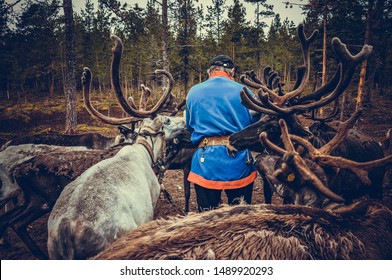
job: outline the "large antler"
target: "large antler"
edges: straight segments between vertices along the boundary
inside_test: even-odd
[[[157,70],[153,73],[156,75],[163,75],[167,77],[169,81],[169,85],[163,93],[160,99],[157,103],[152,109],[148,111],[138,110],[128,104],[124,97],[123,93],[121,89],[119,70],[120,68],[120,62],[122,54],[123,44],[120,38],[114,35],[110,38],[114,40],[115,44],[112,50],[113,52],[113,58],[111,68],[111,77],[112,85],[116,94],[118,100],[121,106],[125,112],[132,116],[140,118],[152,117],[157,114],[169,96],[173,88],[174,84],[174,80],[171,74],[164,70]]]
[[[273,90],[272,89],[268,87],[268,76],[270,73],[270,71],[271,67],[267,66],[264,70],[264,75],[268,75],[263,78],[264,81],[263,82],[259,79],[258,78],[256,74],[253,70],[251,71],[246,71],[245,74],[241,75],[240,78],[241,83],[242,83],[252,88],[256,89],[260,89],[263,87],[269,90]],[[266,70],[267,68],[267,72]]]
[[[279,122],[282,133],[282,139],[285,149],[279,147],[270,141],[269,141],[267,137],[267,133],[264,132],[260,134],[260,140],[267,146],[275,152],[280,155],[285,159],[285,162],[280,169],[276,170],[274,176],[278,176],[282,173],[284,173],[287,168],[289,163],[293,164],[295,168],[303,179],[308,182],[312,185],[322,193],[328,197],[336,201],[344,203],[345,199],[339,195],[338,195],[333,192],[323,184],[319,178],[313,173],[307,165],[304,159],[296,152],[292,143],[290,139],[287,126],[285,121],[282,118]]]
[[[325,85],[323,90],[320,90],[322,94],[332,91],[329,95],[319,100],[305,104],[297,104],[285,107],[282,106],[277,103],[271,102],[269,94],[259,91],[258,95],[261,101],[257,101],[249,92],[244,91],[241,94],[242,103],[250,109],[261,112],[267,112],[276,115],[289,115],[297,113],[303,113],[313,109],[316,109],[326,105],[335,100],[341,95],[348,86],[354,73],[356,68],[360,62],[371,54],[372,50],[372,46],[368,45],[364,45],[361,51],[355,56],[351,55],[346,46],[337,38],[333,38],[332,45],[340,61],[338,68],[337,73],[329,83]],[[302,102],[308,101],[308,99],[303,98]],[[336,82],[337,75],[340,79]],[[320,97],[320,92],[315,96]],[[335,89],[331,90],[332,86]]]
[[[340,60],[340,76],[339,81],[335,89],[329,95],[324,98],[314,102],[307,104],[303,105],[299,104],[290,108],[292,112],[304,112],[310,110],[319,108],[326,105],[335,100],[343,93],[350,83],[353,75],[354,75],[356,67],[366,58],[371,54],[373,47],[369,45],[364,45],[361,51],[357,55],[352,55],[348,50],[346,45],[342,43],[339,38],[332,38],[332,45],[335,52]]]
[[[264,75],[264,84],[260,82],[260,83],[252,79],[254,81],[251,81],[244,76],[244,75],[240,77],[241,82],[253,88],[262,90],[262,91],[267,93],[272,100],[278,105],[281,105],[285,103],[289,100],[301,94],[304,90],[307,83],[308,83],[310,70],[310,46],[314,41],[318,34],[318,30],[314,30],[311,35],[308,39],[304,31],[304,26],[301,22],[298,27],[298,36],[300,40],[303,53],[304,64],[299,71],[297,82],[295,86],[292,91],[281,95],[276,94],[276,92],[268,87],[269,82],[270,82],[269,78],[271,78],[270,68],[265,68]],[[266,77],[267,74],[268,80]]]
[[[340,123],[337,133],[332,140],[322,147],[318,149],[314,148],[309,142],[302,138],[295,135],[290,135],[290,138],[305,148],[308,152],[310,158],[321,166],[330,166],[347,169],[351,171],[358,176],[361,181],[366,185],[370,185],[371,182],[368,176],[368,171],[374,168],[386,165],[392,163],[392,155],[376,160],[368,162],[358,162],[340,157],[332,156],[330,154],[335,148],[341,144],[346,137],[349,130],[358,119],[362,113],[362,110],[357,110],[346,122]]]
[[[357,162],[345,158],[328,155],[339,145],[340,145],[347,135],[349,130],[363,112],[357,111],[345,122],[340,124],[337,133],[331,141],[319,149],[317,149],[308,141],[298,136],[289,134],[285,121],[282,118],[279,122],[282,132],[282,140],[286,149],[280,148],[268,140],[265,133],[260,134],[260,140],[274,151],[279,154],[291,160],[301,176],[306,180],[310,182],[321,192],[332,199],[342,202],[344,199],[330,191],[307,166],[305,162],[294,149],[291,140],[292,140],[304,147],[308,152],[309,159],[320,166],[325,167],[330,166],[347,169],[353,172],[366,185],[370,185],[371,182],[368,176],[368,171],[374,168],[387,165],[392,163],[392,155],[380,159],[367,162]],[[282,172],[282,170],[278,170],[277,173]],[[282,165],[282,169],[286,168]]]
[[[142,119],[133,117],[119,118],[109,117],[102,114],[98,111],[92,106],[90,97],[91,95],[91,90],[92,74],[90,69],[86,67],[85,66],[82,76],[82,89],[84,101],[85,106],[88,112],[94,117],[105,123],[113,125],[117,125],[126,124],[138,121]]]
[[[250,71],[246,71],[245,74],[240,77],[240,81],[244,84],[249,86],[250,87],[258,89],[259,89],[261,84],[265,86],[269,89],[275,91],[273,92],[277,92],[280,96],[284,94],[282,88],[283,84],[281,82],[281,78],[276,71],[272,71],[272,69],[270,66],[266,66],[263,71],[263,82],[258,78],[256,74],[253,70]]]
[[[161,107],[160,111],[158,112],[163,113],[167,112],[171,114],[173,117],[178,111],[177,104],[175,101],[175,96],[171,93],[170,92],[169,96]],[[148,110],[147,109],[148,100],[151,94],[151,89],[142,84],[141,86],[142,92],[140,99],[139,106],[139,110],[144,111]],[[165,91],[165,88],[162,90]]]
[[[308,101],[320,100],[323,96],[331,92],[335,89],[339,82],[340,78],[340,67],[338,67],[332,79],[329,81],[324,85],[317,90],[311,93],[301,97],[298,99],[297,104],[303,104]]]
[[[276,91],[281,91],[281,87],[274,87],[273,88],[272,83],[276,78],[278,74],[276,71],[272,71],[272,69],[270,66],[266,66],[263,71],[263,79],[261,80],[259,79],[254,71],[246,71],[245,74],[240,76],[240,80],[243,84],[255,89],[265,90],[266,91],[271,92],[271,94],[276,95]]]
[[[276,101],[274,102],[279,105],[283,104],[289,100],[299,95],[304,91],[305,87],[309,80],[310,68],[310,46],[315,40],[319,32],[317,29],[313,31],[310,37],[306,38],[303,22],[298,27],[298,36],[300,40],[303,53],[305,72],[298,87],[282,96],[271,96],[272,99]]]

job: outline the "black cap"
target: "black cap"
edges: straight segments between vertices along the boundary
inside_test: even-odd
[[[234,68],[234,64],[230,57],[226,55],[218,55],[209,62],[209,67],[213,66],[220,66],[231,69]]]

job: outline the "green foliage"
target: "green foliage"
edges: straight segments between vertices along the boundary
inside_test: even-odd
[[[224,4],[225,4],[225,0],[212,0],[212,6],[207,6],[207,10],[208,12],[206,16],[206,22],[207,22],[205,26],[207,29],[207,33],[215,38],[216,38],[217,44],[217,49],[218,53],[220,53],[221,39],[222,35],[222,31],[224,27],[225,22],[223,20],[223,16],[227,8]]]
[[[368,84],[374,87],[377,86],[380,94],[388,92],[386,88],[391,87],[390,78],[392,67],[392,53],[389,46],[392,44],[392,0],[353,0],[355,1],[345,0],[328,1],[320,0],[310,0],[309,5],[305,6],[306,16],[307,28],[319,28],[320,34],[315,44],[316,49],[321,50],[324,30],[323,25],[323,20],[326,16],[327,24],[327,64],[328,74],[331,75],[336,66],[335,57],[330,44],[333,37],[339,37],[347,46],[349,50],[353,53],[359,52],[365,41],[365,34],[366,22],[369,21],[369,34],[370,32],[369,44],[373,45],[373,53],[368,62],[367,76]],[[312,59],[314,70],[316,73],[321,71],[322,54],[320,50]],[[354,83],[358,79],[358,75],[354,75]]]
[[[266,0],[245,0],[254,6],[255,22],[249,22],[244,10],[243,1],[235,0],[231,1],[213,0],[211,5],[204,10],[199,0],[169,1],[169,51],[170,70],[178,85],[186,91],[194,84],[206,79],[206,70],[208,61],[217,54],[229,54],[242,71],[254,69],[260,72],[265,66],[270,65],[283,76],[288,76],[294,79],[297,67],[303,63],[302,55],[294,24],[274,14],[273,6],[269,5]],[[162,55],[162,23],[161,6],[155,1],[149,0],[145,8],[116,0],[99,0],[97,8],[91,0],[85,0],[85,4],[81,11],[75,11],[74,21],[75,29],[77,88],[81,90],[80,75],[84,67],[89,67],[93,74],[93,89],[101,95],[111,89],[109,70],[113,43],[110,39],[110,34],[114,33],[124,41],[124,47],[121,68],[121,80],[125,94],[136,93],[141,82],[152,86],[150,74],[156,69],[164,67]],[[25,1],[20,10],[13,11],[5,0],[0,0],[0,94],[0,98],[10,98],[22,102],[21,96],[47,97],[52,86],[58,94],[63,91],[63,71],[65,63],[64,25],[59,0]],[[327,16],[328,66],[328,74],[335,72],[336,62],[330,43],[333,37],[338,36],[354,54],[359,51],[364,42],[365,23],[368,14],[370,1],[360,0],[351,1],[347,0],[327,1],[321,0],[310,0],[308,5],[303,7],[306,14],[306,32],[308,36],[315,27],[321,31],[311,51],[311,78],[321,71],[323,27],[322,23],[323,17]],[[390,86],[390,77],[392,70],[392,55],[390,46],[392,45],[392,0],[375,0],[371,12],[370,27],[371,31],[370,44],[374,45],[374,52],[368,63],[369,83],[377,86],[385,95],[389,90],[383,88]],[[271,26],[266,28],[267,18],[274,16]],[[107,102],[107,110],[116,105]],[[160,81],[153,86],[160,87]]]
[[[263,21],[260,19],[265,18],[266,18],[274,16],[275,14],[273,11],[273,5],[269,5],[266,0],[245,0],[245,2],[251,3],[256,5],[255,16],[256,14],[255,21],[255,27],[259,29],[261,29],[267,27],[267,24]]]

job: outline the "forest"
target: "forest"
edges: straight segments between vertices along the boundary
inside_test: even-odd
[[[183,99],[191,86],[206,79],[207,62],[215,55],[223,53],[231,56],[237,66],[237,73],[252,69],[260,73],[266,65],[278,72],[288,87],[295,79],[297,68],[302,62],[302,55],[294,23],[274,12],[274,5],[268,5],[267,0],[212,0],[212,4],[205,7],[197,0],[163,1],[149,0],[144,8],[133,1],[99,0],[97,6],[90,0],[85,0],[81,11],[74,11],[72,0],[40,0],[10,1],[0,0],[1,13],[0,26],[0,100],[21,103],[39,98],[51,98],[64,95],[71,112],[75,109],[75,94],[81,90],[80,75],[84,67],[88,66],[94,74],[93,87],[101,95],[111,90],[109,71],[112,44],[109,34],[115,34],[123,40],[125,47],[122,61],[121,76],[125,94],[130,95],[137,91],[140,84],[149,82],[151,73],[156,69],[168,69],[176,81],[176,98]],[[363,75],[364,103],[378,96],[392,96],[391,89],[392,55],[389,47],[392,43],[392,0],[339,0],[335,1],[321,0],[306,1],[283,2],[289,10],[291,5],[299,5],[303,11],[306,32],[310,34],[315,28],[320,31],[312,52],[311,84],[315,87],[328,80],[328,74],[334,73],[336,64],[330,42],[333,37],[339,37],[352,53],[357,53],[366,42],[374,47],[372,56],[365,62]],[[244,6],[244,2],[251,2],[254,9],[255,21],[248,20]],[[66,118],[72,118],[66,125],[67,130],[74,129],[77,123],[76,118],[67,112]],[[358,85],[360,77],[359,72],[354,76],[353,84]]]
[[[139,136],[133,124],[103,122],[92,116],[86,101],[91,99],[84,95],[91,76],[86,67],[92,70],[92,84],[91,105],[107,118],[130,119],[130,115],[117,100],[120,87],[126,98],[133,97],[135,106],[142,99],[143,83],[152,89],[150,108],[171,88],[165,79],[151,75],[156,69],[164,69],[172,75],[175,81],[172,93],[178,104],[182,102],[192,86],[206,80],[209,60],[219,54],[229,54],[236,66],[236,81],[246,71],[252,70],[261,78],[267,65],[278,73],[284,92],[293,92],[299,75],[299,69],[306,60],[300,46],[316,29],[320,32],[310,48],[310,74],[302,96],[279,104],[264,97],[268,106],[298,115],[301,132],[307,132],[309,127],[315,123],[317,133],[326,129],[334,130],[340,126],[335,120],[346,121],[352,114],[356,117],[353,131],[361,133],[373,141],[363,141],[367,155],[378,155],[368,148],[369,143],[391,160],[392,148],[392,86],[390,77],[392,73],[392,0],[299,0],[285,1],[255,0],[212,0],[208,2],[199,0],[148,0],[146,5],[138,5],[138,1],[108,0],[0,0],[0,147],[6,147],[14,140],[15,148],[24,141],[49,136],[81,139],[87,135],[97,134],[112,141],[121,133],[131,141]],[[16,173],[12,164],[17,158],[16,153],[2,153],[0,163],[0,192],[7,199],[13,195],[21,206],[2,213],[0,227],[0,245],[3,232],[10,243],[0,247],[0,260],[21,260],[45,258],[48,252],[48,219],[52,208],[64,187],[87,169],[108,157],[114,157],[122,145],[114,145],[96,150],[64,152],[65,147],[60,147],[60,152],[43,152],[22,163],[34,175],[47,179],[52,172],[56,181],[41,185],[22,180],[25,186],[7,194],[4,187],[9,177],[1,177],[4,167],[9,163],[13,178],[26,178],[30,173],[19,169]],[[155,220],[184,215],[184,207],[189,201],[189,212],[197,212],[197,202],[194,190],[186,194],[186,161],[167,167],[158,165],[163,184],[171,194],[172,203],[160,195],[153,213]],[[305,35],[300,43],[298,25],[276,12],[275,4],[300,7],[304,17]],[[390,236],[390,216],[374,219],[374,234],[364,235],[377,240],[369,248],[386,244],[391,248],[390,239],[377,234],[386,232]],[[112,86],[111,67],[114,43],[110,35],[117,35],[124,44],[119,73]],[[384,181],[376,186],[383,192],[383,202],[392,210],[392,170],[389,164],[385,176],[375,176],[378,181],[384,177]],[[267,203],[264,177],[259,176],[255,179],[253,204]],[[309,106],[300,112],[289,110],[312,104],[306,102],[306,96],[328,102],[328,108],[316,106],[318,112],[311,116]],[[337,36],[350,52],[335,48],[336,55],[331,44]],[[330,115],[335,90],[340,112]],[[332,93],[325,97],[313,95],[320,88]],[[181,149],[172,142],[165,146],[166,151]],[[38,257],[31,248],[35,243],[44,255]],[[282,204],[283,199],[275,194],[272,204]],[[339,83],[332,83],[334,73],[341,73]],[[359,57],[358,63],[352,68],[347,61]],[[341,168],[332,167],[325,170],[340,173]],[[362,155],[357,150],[349,148],[350,153]],[[51,193],[42,195],[42,186]],[[366,56],[359,55],[362,49],[367,49]],[[383,248],[390,258],[392,250]],[[366,230],[372,227],[366,225],[357,228]],[[236,143],[247,144],[243,137]],[[384,226],[378,221],[387,221],[389,226]],[[352,186],[341,179],[345,186]],[[140,111],[147,112],[145,105]],[[174,111],[179,116],[183,112]],[[33,240],[30,244],[28,234]]]

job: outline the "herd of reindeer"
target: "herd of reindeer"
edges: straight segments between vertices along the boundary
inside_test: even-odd
[[[243,105],[261,116],[257,122],[230,136],[227,150],[234,155],[238,150],[249,149],[256,155],[254,163],[262,179],[265,204],[227,206],[201,213],[189,213],[190,184],[187,180],[192,155],[197,148],[191,141],[182,116],[178,116],[185,102],[176,105],[171,91],[174,85],[173,75],[163,70],[156,70],[155,75],[163,75],[168,82],[159,100],[151,109],[146,108],[152,91],[143,85],[138,107],[132,99],[126,99],[121,89],[119,73],[123,44],[117,36],[111,35],[114,43],[111,73],[112,84],[118,100],[127,117],[119,118],[105,116],[94,108],[90,98],[92,78],[90,69],[84,68],[82,82],[85,107],[90,114],[104,123],[119,127],[118,137],[108,137],[95,133],[75,134],[71,135],[51,133],[16,138],[3,145],[0,151],[0,203],[1,211],[0,234],[3,247],[7,242],[7,230],[13,230],[37,259],[268,259],[392,259],[392,211],[382,200],[383,176],[391,170],[392,156],[385,156],[380,144],[353,127],[363,111],[357,110],[345,122],[329,125],[336,115],[336,110],[323,118],[316,116],[315,111],[337,101],[349,85],[358,65],[372,53],[372,46],[364,45],[359,53],[352,55],[337,37],[331,41],[338,62],[335,74],[325,85],[307,95],[303,94],[309,80],[310,66],[310,48],[318,33],[316,29],[308,38],[301,23],[298,34],[303,53],[303,66],[298,67],[296,83],[289,92],[285,90],[277,73],[268,66],[260,78],[252,71],[246,72],[239,78],[244,87],[240,94]],[[184,169],[184,215],[153,220],[154,208],[163,189],[162,180],[167,169]],[[49,213],[47,253],[42,251],[28,232],[28,225]],[[272,195],[282,197],[283,205],[272,204]],[[310,119],[313,123],[308,126],[302,124],[303,117]]]

